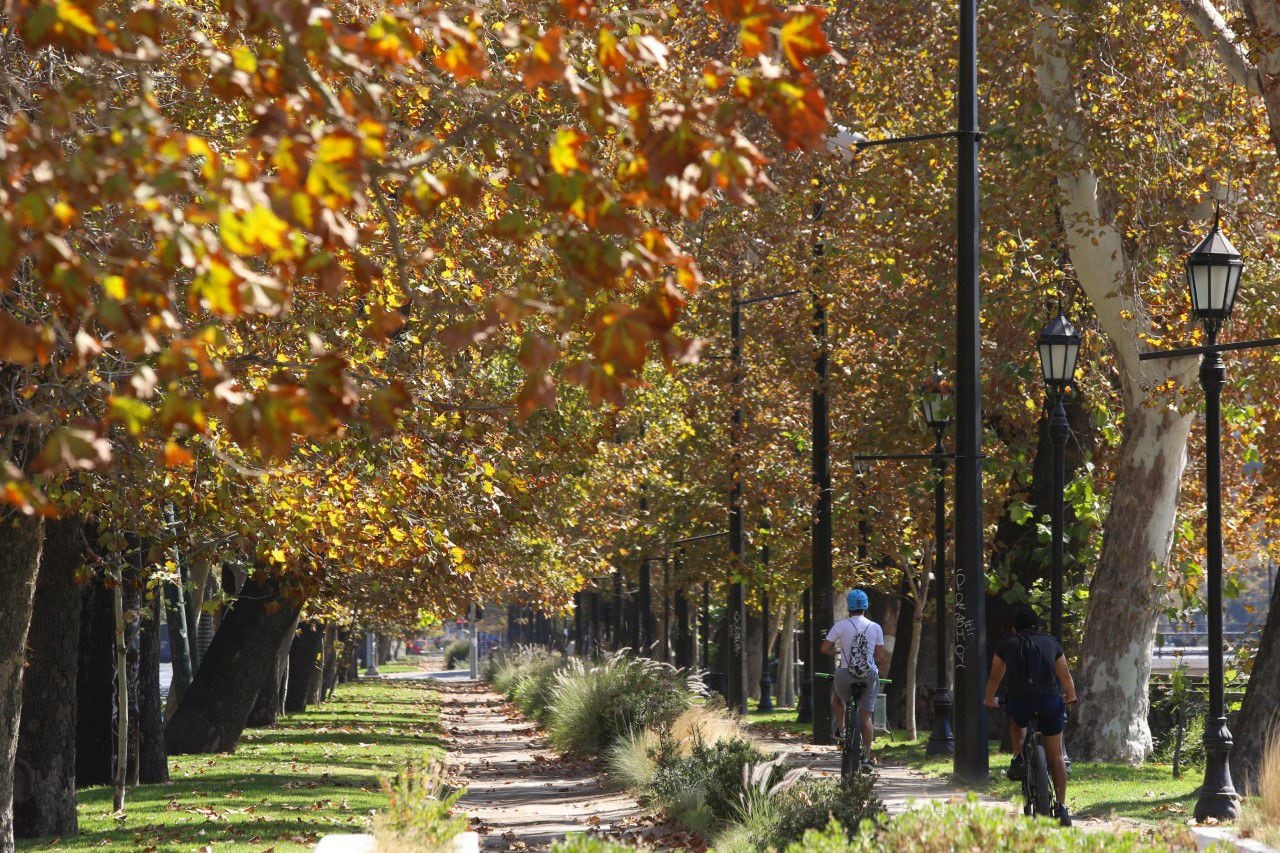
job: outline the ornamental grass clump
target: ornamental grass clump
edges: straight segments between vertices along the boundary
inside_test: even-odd
[[[468,828],[466,815],[454,815],[453,809],[466,790],[453,788],[446,782],[443,767],[434,761],[422,763],[408,762],[394,778],[382,780],[382,788],[388,799],[387,808],[376,817],[373,827],[379,850],[394,853],[453,851],[455,844],[454,839]]]
[[[587,757],[602,755],[625,734],[645,728],[664,729],[692,704],[702,691],[700,680],[688,673],[650,659],[614,654],[595,664],[574,659],[557,675],[546,720],[547,737],[552,746],[563,753]]]
[[[1244,833],[1255,838],[1272,847],[1280,847],[1280,728],[1276,728],[1267,741],[1258,766],[1256,780],[1257,796],[1246,801],[1240,825]]]

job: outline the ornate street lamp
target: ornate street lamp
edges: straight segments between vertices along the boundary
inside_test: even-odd
[[[1209,704],[1204,737],[1206,760],[1204,780],[1195,809],[1195,819],[1233,820],[1237,815],[1239,799],[1233,785],[1229,765],[1232,737],[1227,725],[1224,702],[1222,598],[1222,555],[1220,457],[1220,395],[1225,382],[1225,366],[1218,349],[1209,349],[1202,358],[1198,377],[1205,394],[1207,611],[1208,619]],[[1187,258],[1187,278],[1194,314],[1204,327],[1210,348],[1215,346],[1222,325],[1231,315],[1243,266],[1241,256],[1219,230],[1218,215],[1216,211],[1213,229]]]
[[[1081,340],[1075,329],[1059,308],[1058,314],[1041,332],[1037,343],[1043,378],[1049,393],[1049,402],[1052,407],[1049,425],[1049,434],[1052,446],[1052,499],[1051,528],[1052,546],[1050,631],[1061,642],[1063,629],[1063,555],[1065,466],[1065,446],[1071,432],[1063,401],[1068,388],[1074,377]]]
[[[935,433],[933,453],[935,521],[934,528],[935,547],[934,586],[936,622],[936,656],[937,686],[933,696],[934,727],[926,746],[926,753],[930,755],[950,755],[956,751],[952,723],[954,704],[950,688],[947,648],[947,595],[945,525],[946,521],[945,490],[946,460],[943,437],[952,420],[954,387],[936,364],[934,370],[920,388],[920,411],[925,424]]]

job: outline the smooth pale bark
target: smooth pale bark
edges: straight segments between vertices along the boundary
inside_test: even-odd
[[[4,510],[0,512],[0,604],[4,617],[0,621],[0,853],[10,853],[14,848],[13,816],[14,766],[22,708],[22,676],[25,659],[24,651],[31,615],[43,537],[43,522],[39,516],[27,516]]]
[[[302,602],[280,594],[277,584],[271,579],[256,580],[252,578],[244,585],[241,595],[230,608],[202,661],[191,686],[166,727],[166,745],[169,755],[232,751],[238,743],[251,709],[277,649],[296,621]]]
[[[186,570],[185,604],[187,611],[187,629],[193,675],[200,665],[202,648],[200,644],[199,635],[201,622],[208,618],[203,609],[209,579],[211,572],[211,566],[207,561],[191,563],[188,568],[186,563],[181,564]]]
[[[285,700],[285,711],[290,714],[305,711],[313,691],[312,687],[320,679],[323,632],[315,623],[308,621],[299,624],[298,628],[294,635],[290,652],[288,682]]]
[[[1137,333],[1145,311],[1127,283],[1128,262],[1121,233],[1104,209],[1099,181],[1085,152],[1089,141],[1071,79],[1072,63],[1087,59],[1073,55],[1074,45],[1059,34],[1072,28],[1071,11],[1038,3],[1034,7],[1042,17],[1035,33],[1036,76],[1052,136],[1063,157],[1058,178],[1062,218],[1073,266],[1112,348],[1121,386],[1125,423],[1114,474],[1111,509],[1105,525],[1102,554],[1090,587],[1090,604],[1076,682],[1084,701],[1071,741],[1074,758],[1139,763],[1150,754],[1152,743],[1147,721],[1150,657],[1163,593],[1192,412],[1179,411],[1172,396],[1156,396],[1147,390],[1170,378],[1183,387],[1195,381],[1194,359],[1140,363]]]
[[[75,780],[76,692],[77,654],[80,629],[80,593],[73,575],[84,559],[85,541],[80,517],[73,515],[46,523],[28,641],[27,667],[23,679],[23,714],[21,719],[16,766],[27,781],[19,784],[14,803],[14,825],[16,837],[72,836],[77,832]]]
[[[1258,80],[1260,91],[1266,110],[1273,143],[1280,153],[1280,5],[1273,0],[1242,0],[1245,14],[1252,27],[1252,41],[1257,59]]]

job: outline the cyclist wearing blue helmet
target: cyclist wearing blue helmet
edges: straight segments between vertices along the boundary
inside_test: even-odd
[[[865,616],[870,604],[867,593],[860,589],[854,589],[848,593],[846,601],[849,617],[834,624],[819,650],[824,654],[840,654],[840,661],[835,673],[832,700],[833,725],[838,728],[845,718],[845,705],[849,700],[853,683],[857,680],[866,683],[858,703],[863,731],[862,741],[866,762],[871,763],[871,747],[874,736],[873,714],[879,686],[879,669],[888,664],[882,627]],[[837,739],[843,737],[843,732],[836,731]]]

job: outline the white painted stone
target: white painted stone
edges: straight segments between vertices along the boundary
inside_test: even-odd
[[[334,834],[322,837],[315,849],[316,853],[375,853],[377,846],[375,837],[370,834]],[[480,837],[478,833],[469,831],[460,834],[454,838],[454,853],[480,853]]]
[[[1238,837],[1227,827],[1206,826],[1208,827],[1192,827],[1191,832],[1196,841],[1197,849],[1202,851],[1212,849],[1246,851],[1250,853],[1278,853],[1275,848],[1269,846],[1255,839]]]

